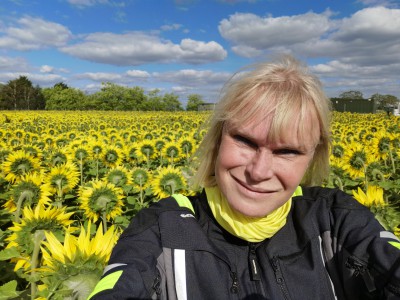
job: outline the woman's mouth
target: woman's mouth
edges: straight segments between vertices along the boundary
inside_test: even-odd
[[[232,177],[238,184],[240,186],[249,191],[254,193],[265,194],[273,193],[275,191],[268,189],[262,188],[255,186],[249,185],[241,180],[233,176]]]

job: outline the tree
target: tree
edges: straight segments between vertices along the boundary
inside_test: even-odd
[[[159,95],[160,91],[159,89],[155,89],[148,92],[146,101],[143,103],[142,108],[143,110],[148,111],[159,111],[164,110],[164,105],[162,100],[162,96]]]
[[[203,100],[201,95],[197,94],[191,94],[189,95],[188,96],[188,101],[186,106],[186,110],[189,111],[197,111],[200,105],[201,105],[205,103]]]
[[[43,94],[46,101],[46,110],[75,110],[83,108],[84,104],[86,101],[86,96],[81,90],[72,88],[68,88],[65,84],[55,84],[53,88],[47,88],[43,89]]]
[[[339,98],[346,99],[364,99],[363,96],[362,92],[358,91],[356,91],[350,90],[352,91],[347,91],[340,94],[339,97]]]
[[[377,105],[378,110],[379,109],[383,109],[392,107],[397,105],[399,101],[399,99],[395,96],[387,94],[388,95],[382,95],[378,93],[371,95],[371,99],[375,100]]]
[[[142,88],[138,87],[127,87],[108,82],[102,84],[101,90],[91,95],[88,104],[91,108],[95,105],[95,109],[102,110],[138,110],[142,109],[143,103],[146,101],[146,97]]]
[[[5,109],[15,109],[13,110],[22,109],[44,109],[45,105],[45,101],[43,96],[41,92],[41,88],[37,85],[36,87],[33,86],[31,81],[25,76],[20,76],[19,78],[9,81],[1,90],[2,94],[1,96],[2,102],[1,106]]]
[[[54,86],[55,89],[56,87],[62,89],[68,89],[69,87],[68,85],[63,82],[59,82],[58,84],[57,82]]]
[[[179,98],[177,95],[170,93],[165,93],[162,99],[163,109],[163,110],[170,111],[182,111],[183,109],[179,100]]]

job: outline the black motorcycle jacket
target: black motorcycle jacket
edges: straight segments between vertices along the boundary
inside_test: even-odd
[[[209,209],[205,192],[192,197],[182,208],[173,197],[161,200],[138,214],[120,237],[102,277],[89,299],[271,299],[276,300],[303,299],[364,299],[400,299],[400,242],[393,233],[385,231],[370,211],[348,195],[338,190],[316,187],[303,189],[303,195],[293,197],[292,206],[285,225],[271,238],[258,243],[250,243],[233,236],[219,226]]]

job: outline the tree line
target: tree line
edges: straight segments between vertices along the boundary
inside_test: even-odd
[[[103,84],[100,90],[92,94],[86,94],[82,91],[78,89],[70,87],[63,82],[57,83],[52,87],[48,88],[42,88],[38,85],[34,86],[30,80],[25,76],[21,76],[16,79],[8,81],[6,84],[0,84],[0,110],[115,110],[160,111],[180,111],[184,110],[178,96],[172,93],[161,94],[160,90],[156,89],[146,93],[143,88],[137,86],[133,87],[127,87],[108,82]],[[385,109],[397,105],[399,99],[392,95],[384,95],[376,93],[369,98],[376,101],[377,109]],[[199,110],[202,105],[206,104],[200,94],[189,94],[187,100],[186,110],[191,111]],[[359,91],[348,91],[340,94],[338,98],[349,99],[364,99],[363,94]]]
[[[160,90],[156,89],[146,93],[143,88],[137,86],[133,87],[127,87],[111,83],[103,83],[99,91],[92,94],[86,94],[82,91],[78,89],[70,87],[62,82],[56,84],[52,87],[48,88],[42,88],[38,85],[34,86],[30,80],[25,76],[21,76],[18,78],[7,82],[7,84],[0,84],[0,110],[117,110],[126,111],[130,110],[145,111],[180,111],[184,110],[178,96],[172,93],[161,94]],[[186,110],[198,110],[199,106],[205,104],[201,95],[195,94],[189,94],[187,100]]]

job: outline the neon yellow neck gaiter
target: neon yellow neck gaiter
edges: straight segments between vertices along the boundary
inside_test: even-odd
[[[267,238],[271,237],[286,224],[286,219],[291,207],[292,198],[283,205],[265,217],[257,218],[248,217],[232,209],[223,195],[217,186],[205,188],[208,203],[214,216],[219,224],[226,230],[233,235],[249,242],[260,242]],[[292,197],[297,196],[302,195],[302,189],[298,185]]]

